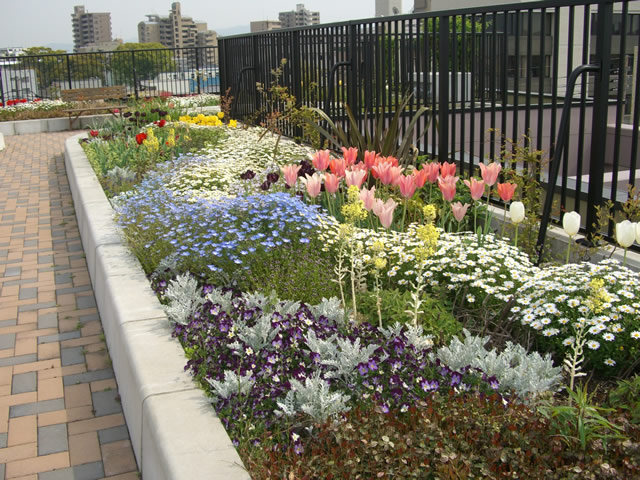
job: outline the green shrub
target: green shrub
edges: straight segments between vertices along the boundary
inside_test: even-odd
[[[634,375],[633,377],[627,380],[618,381],[616,388],[610,391],[609,396],[609,404],[612,408],[616,408],[628,412],[633,423],[640,424],[640,375]]]

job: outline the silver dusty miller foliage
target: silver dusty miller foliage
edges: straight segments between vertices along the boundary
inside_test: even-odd
[[[165,297],[169,302],[164,307],[165,311],[171,322],[181,324],[187,324],[189,317],[200,308],[204,304],[205,300],[202,296],[197,280],[188,274],[183,274],[178,276],[170,282],[165,293]]]
[[[555,390],[562,379],[561,374],[561,367],[554,367],[550,354],[543,357],[537,352],[528,353],[522,346],[508,342],[504,350],[499,353],[494,349],[489,351],[485,347],[490,337],[473,336],[469,331],[464,329],[465,338],[463,342],[456,336],[448,346],[442,347],[438,350],[435,356],[451,368],[456,370],[469,365],[480,369],[488,375],[497,377],[502,390],[512,390],[521,398],[534,397],[544,392]]]
[[[251,377],[251,373],[241,376],[230,370],[224,371],[224,381],[222,381],[207,379],[207,381],[213,388],[216,395],[224,399],[227,399],[235,394],[242,395],[247,395],[251,390],[255,382]]]
[[[338,392],[331,392],[327,381],[317,376],[306,378],[304,384],[295,379],[291,379],[291,389],[282,402],[277,402],[280,413],[286,416],[292,416],[302,412],[312,417],[314,421],[322,423],[331,417],[350,409],[348,405],[350,397]]]

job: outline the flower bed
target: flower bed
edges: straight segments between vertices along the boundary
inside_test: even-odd
[[[541,400],[546,393],[558,390],[564,351],[544,341],[555,336],[542,333],[532,342],[526,314],[538,314],[537,294],[554,291],[544,280],[562,275],[552,268],[535,268],[521,250],[477,224],[487,223],[483,205],[474,205],[473,232],[446,232],[460,220],[449,202],[481,199],[473,180],[468,191],[455,190],[454,167],[438,167],[439,188],[433,193],[427,165],[407,175],[391,161],[357,161],[352,150],[331,161],[327,153],[310,158],[308,149],[267,135],[260,141],[263,131],[220,126],[203,128],[225,132],[216,143],[193,154],[158,159],[140,174],[140,179],[113,199],[123,231],[168,309],[175,335],[185,347],[190,371],[207,392],[254,477],[311,476],[322,458],[335,458],[325,478],[406,476],[411,472],[433,479],[444,472],[500,478],[537,478],[555,454],[555,478],[571,478],[572,472],[608,461],[617,478],[638,475],[637,428],[628,422],[630,405],[617,402],[618,418],[587,402],[571,404],[576,418],[604,419],[588,431],[589,441],[582,446],[560,417],[563,399]],[[571,320],[577,325],[631,308],[623,323],[630,334],[625,360],[635,360],[633,330],[639,328],[636,308],[626,295],[635,295],[638,275],[618,265],[607,263],[594,267],[588,279],[617,280],[620,288],[605,290],[605,284],[588,283],[582,297],[587,310]],[[474,438],[471,431],[441,450],[442,436],[465,418],[465,408],[493,426],[491,440]],[[587,364],[581,367],[582,356],[569,356],[571,388],[582,369],[600,369],[586,352]],[[455,405],[456,422],[444,422],[447,405]],[[464,325],[490,334],[484,338],[461,332]],[[376,455],[366,459],[353,442],[358,440]],[[584,286],[585,279],[566,266],[563,273]],[[542,355],[505,341],[504,336],[536,348]],[[157,137],[159,130],[179,125],[149,126]],[[508,450],[509,465],[496,453]],[[512,422],[523,427],[517,434],[508,425]],[[480,460],[464,461],[470,451]],[[525,313],[527,298],[535,310]],[[402,438],[393,433],[394,429],[408,433]],[[440,191],[445,201],[433,202]],[[438,448],[439,462],[430,460]]]

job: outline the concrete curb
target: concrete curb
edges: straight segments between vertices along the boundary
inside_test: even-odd
[[[68,138],[65,145],[65,163],[88,267],[114,369],[135,455],[143,477],[152,480],[251,479],[224,428],[203,392],[184,371],[185,356],[178,342],[170,338],[169,322],[138,261],[123,243],[113,220],[113,211],[78,141],[87,134],[81,134]]]
[[[56,132],[70,130],[69,117],[57,117],[53,118],[0,122],[0,132],[6,136]],[[110,114],[103,114],[99,115],[92,115],[79,117],[73,121],[72,129],[87,129],[94,125],[99,125],[114,117]]]

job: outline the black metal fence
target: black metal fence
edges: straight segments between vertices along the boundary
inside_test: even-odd
[[[0,101],[3,105],[9,100],[23,99],[32,100],[36,98],[59,99],[61,90],[119,85],[126,85],[129,96],[141,97],[163,95],[186,95],[198,93],[219,93],[218,47],[199,47],[194,48],[141,50],[118,50],[114,51],[70,54],[56,54],[32,56],[0,57]]]
[[[405,125],[421,105],[429,107],[415,132],[430,124],[425,137],[413,138],[420,151],[442,161],[456,159],[464,172],[472,172],[479,161],[500,158],[504,149],[514,152],[508,138],[531,150],[541,150],[558,165],[559,178],[548,180],[549,168],[540,173],[543,181],[555,185],[554,198],[562,209],[582,212],[583,227],[590,229],[595,220],[595,207],[608,199],[618,202],[627,199],[627,184],[635,185],[640,178],[638,143],[640,122],[638,45],[640,41],[640,9],[634,12],[627,1],[566,1],[552,0],[364,20],[220,38],[221,92],[231,89],[238,118],[247,118],[264,107],[255,83],[271,86],[272,72],[284,57],[287,61],[280,81],[303,105],[320,107],[335,120],[346,122],[344,105],[350,106],[362,130],[373,127],[365,122],[366,112],[393,112],[405,96],[411,95],[404,117]],[[594,64],[576,77],[576,92],[568,95],[570,74],[580,65]],[[564,103],[569,104],[563,121],[565,142],[560,149],[557,141]]]

